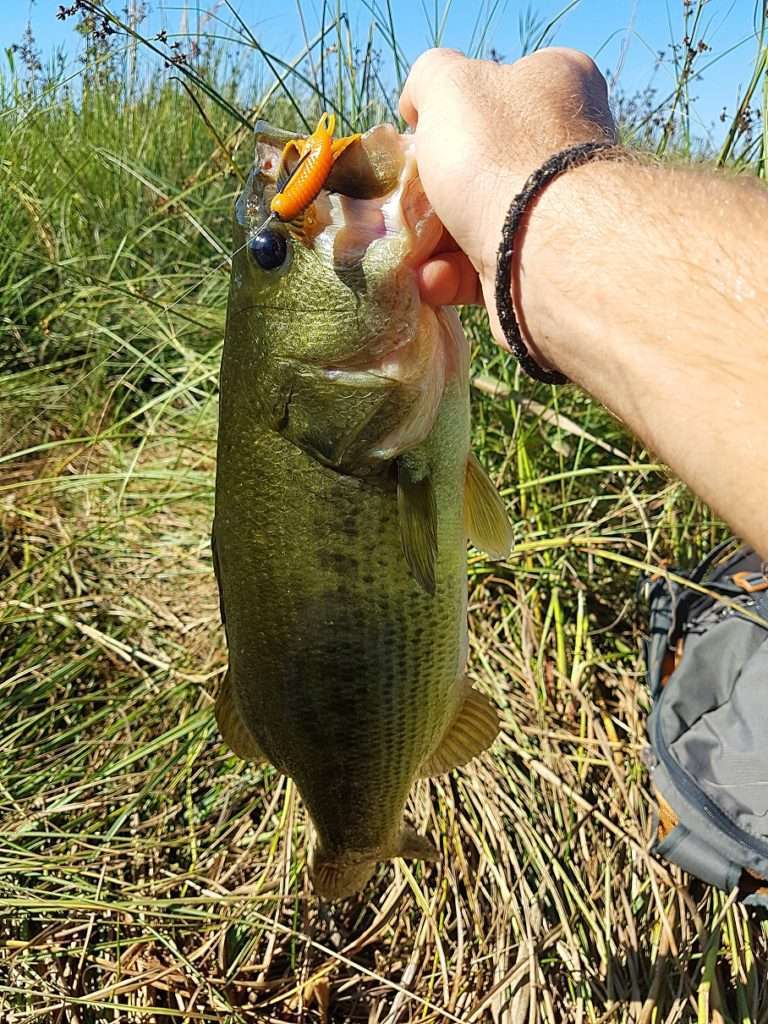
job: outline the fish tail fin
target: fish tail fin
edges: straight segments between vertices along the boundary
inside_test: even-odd
[[[428,838],[410,829],[403,829],[398,837],[397,846],[397,851],[393,856],[430,862],[438,862],[441,858],[440,853]]]
[[[345,857],[327,856],[320,849],[315,849],[310,852],[309,861],[309,872],[315,892],[322,899],[335,900],[351,896],[361,891],[372,876],[376,867],[376,860],[349,860]]]
[[[321,898],[333,900],[348,897],[362,890],[373,874],[379,860],[392,859],[398,857],[433,862],[440,860],[440,854],[428,838],[409,829],[402,829],[391,848],[377,856],[371,856],[364,853],[354,853],[326,855],[320,846],[313,844],[309,856],[309,871],[316,894]]]

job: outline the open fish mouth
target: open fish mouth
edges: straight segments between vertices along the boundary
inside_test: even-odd
[[[326,263],[337,268],[353,268],[368,260],[384,260],[395,266],[402,262],[415,266],[437,242],[442,229],[423,192],[417,174],[412,136],[398,134],[392,125],[378,125],[348,146],[335,161],[320,191],[296,220],[282,223],[282,228]],[[256,233],[271,215],[271,203],[278,190],[283,150],[287,142],[301,138],[259,121],[256,130],[256,161],[250,180],[236,211],[239,222],[251,233]]]

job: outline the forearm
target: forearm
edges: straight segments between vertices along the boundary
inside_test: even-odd
[[[547,186],[515,242],[522,257],[512,294],[522,326],[538,357],[566,374],[607,406],[746,539],[768,557],[768,265],[768,192],[754,182],[718,178],[712,173],[605,160],[569,171]],[[505,339],[495,314],[496,251],[508,206],[530,174],[556,152],[580,142],[613,137],[606,84],[592,60],[576,51],[552,49],[536,52],[511,65],[469,60],[451,51],[428,51],[415,63],[401,97],[402,114],[415,130],[417,159],[423,185],[448,234],[421,274],[422,296],[436,304],[477,301],[479,284],[497,341]]]
[[[722,180],[711,173],[602,162],[569,172],[549,186],[533,211],[521,244],[518,303],[540,358],[557,367],[605,404],[740,534],[768,557],[768,191],[753,182]]]

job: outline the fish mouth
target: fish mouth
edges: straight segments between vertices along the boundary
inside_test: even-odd
[[[443,229],[428,202],[418,179],[413,135],[399,135],[392,125],[384,124],[372,128],[344,150],[334,163],[322,189],[296,221],[286,222],[283,227],[299,243],[312,250],[329,266],[349,269],[362,265],[369,257],[384,258],[387,262],[417,264],[438,241]],[[237,219],[250,237],[260,229],[271,215],[271,203],[278,188],[277,177],[284,145],[302,138],[262,122],[256,123],[256,162],[247,186],[236,207]]]

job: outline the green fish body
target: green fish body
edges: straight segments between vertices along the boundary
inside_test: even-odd
[[[509,552],[510,530],[498,494],[469,451],[468,347],[454,312],[426,307],[419,299],[412,263],[440,230],[421,193],[406,141],[382,126],[363,138],[357,155],[336,172],[335,193],[323,192],[316,202],[309,236],[295,237],[280,224],[252,241],[267,216],[278,153],[269,138],[260,140],[256,167],[235,209],[236,240],[221,377],[214,553],[229,651],[229,668],[217,705],[218,724],[231,748],[244,759],[269,761],[296,782],[314,828],[308,863],[317,894],[335,899],[363,888],[379,860],[400,856],[432,859],[437,855],[428,840],[402,827],[403,809],[414,778],[441,773],[467,761],[491,743],[498,729],[496,711],[465,679],[467,535],[499,558]],[[360,157],[374,183],[361,183]]]

